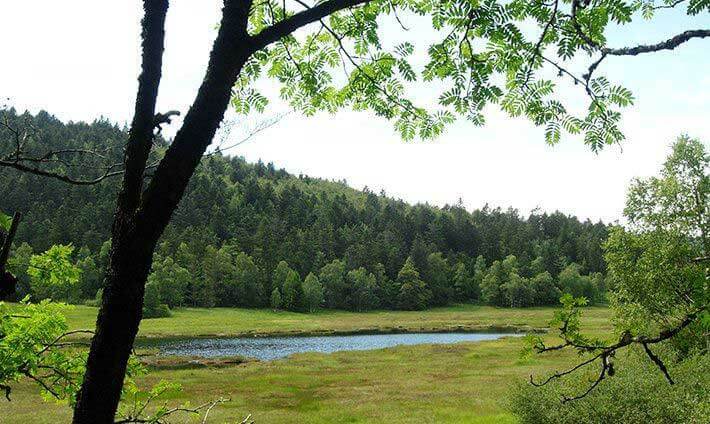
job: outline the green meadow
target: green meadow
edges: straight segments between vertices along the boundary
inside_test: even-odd
[[[384,311],[356,312],[325,310],[310,314],[262,309],[218,308],[190,308],[176,309],[169,318],[143,319],[138,337],[152,338],[263,335],[302,335],[340,333],[452,331],[520,330],[525,331],[547,328],[555,308],[547,307],[517,309],[470,305],[460,305],[423,311]],[[97,308],[84,306],[70,306],[66,313],[71,328],[93,329]],[[585,309],[585,319],[590,328],[601,329],[609,326],[607,307],[591,307]]]
[[[572,363],[575,356],[565,353],[526,358],[521,357],[522,338],[507,337],[499,340],[442,345],[401,346],[379,350],[343,352],[331,354],[305,353],[270,362],[248,361],[241,364],[175,368],[153,368],[138,384],[149,386],[163,379],[183,384],[183,391],[169,394],[166,399],[171,405],[186,402],[196,405],[224,396],[232,400],[215,408],[210,415],[212,422],[233,422],[236,418],[251,414],[257,423],[350,423],[371,422],[408,423],[412,422],[493,423],[515,422],[515,418],[506,411],[506,397],[511,385],[535,375],[541,375]],[[528,329],[546,327],[554,308],[504,309],[466,305],[419,312],[382,312],[356,313],[331,311],[308,314],[239,309],[177,309],[171,318],[143,320],[140,337],[160,337],[259,334],[325,334],[330,332],[433,331],[511,328]],[[23,381],[13,392],[11,402],[3,404],[3,423],[52,423],[69,421],[71,409],[50,401],[42,403],[36,387]],[[584,322],[587,331],[601,333],[610,331],[609,309],[596,307],[585,309]],[[96,308],[77,306],[67,312],[71,328],[92,328]]]

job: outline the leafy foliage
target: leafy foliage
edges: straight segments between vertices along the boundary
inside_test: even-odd
[[[301,311],[304,307],[304,293],[301,278],[294,270],[289,270],[283,285],[283,291],[282,302],[285,309],[296,311]]]
[[[681,396],[690,402],[679,401],[675,416],[682,422],[705,422],[708,417],[708,409],[697,404],[707,404],[707,386],[694,381],[693,376],[687,373],[688,366],[707,366],[708,318],[707,211],[709,157],[700,141],[681,137],[674,145],[659,178],[636,180],[630,190],[625,211],[629,224],[628,228],[614,228],[604,246],[612,289],[610,296],[614,307],[618,340],[606,341],[584,335],[580,330],[580,307],[588,303],[584,297],[576,298],[569,293],[562,296],[563,309],[555,314],[551,326],[559,326],[560,344],[549,347],[541,337],[529,337],[529,352],[545,353],[569,348],[577,351],[584,359],[575,366],[552,375],[537,384],[531,376],[531,385],[542,388],[539,399],[531,403],[531,407],[523,406],[530,396],[530,390],[520,389],[513,399],[514,408],[525,422],[540,422],[539,418],[533,418],[532,410],[556,422],[568,422],[577,409],[587,415],[590,398],[605,399],[607,391],[626,390],[627,381],[600,384],[615,377],[618,368],[614,359],[621,352],[638,348],[671,386],[676,386],[679,378],[670,372],[675,369],[685,370],[678,388],[658,390],[670,398]],[[600,364],[600,369],[593,379],[572,380],[571,386],[587,387],[574,396],[563,395],[563,402],[582,400],[582,406],[568,406],[555,411],[542,412],[538,409],[554,392],[552,386],[569,385],[569,377],[589,371],[592,364]],[[622,414],[638,422],[666,420],[654,417],[668,417],[669,409],[625,404],[621,401],[605,405],[609,416]],[[567,268],[560,275],[560,280],[575,291],[573,281],[579,279],[576,270]],[[639,386],[648,388],[651,383],[643,382]]]
[[[45,300],[38,303],[30,303],[26,298],[18,305],[9,306],[0,302],[0,388],[9,402],[12,395],[12,386],[25,377],[37,385],[45,399],[65,402],[70,406],[74,405],[84,372],[86,360],[85,342],[77,338],[81,333],[92,333],[86,329],[69,331],[64,313],[70,306]],[[146,375],[147,369],[134,357],[130,358],[123,388],[116,422],[134,422],[160,424],[168,422],[177,415],[198,416],[206,417],[212,406],[228,401],[222,398],[194,407],[188,404],[171,406],[166,402],[156,405],[160,399],[169,398],[171,394],[182,389],[179,384],[161,381],[149,389],[142,389],[135,382],[136,377]]]
[[[171,316],[171,313],[167,304],[161,303],[160,288],[157,283],[153,281],[154,282],[148,282],[145,287],[143,307],[143,318],[162,318]]]
[[[710,371],[710,356],[701,356],[672,366],[670,371],[676,378],[677,384],[669,385],[653,365],[642,357],[642,352],[632,352],[619,358],[619,371],[585,398],[562,406],[559,399],[567,393],[584,391],[589,379],[594,379],[592,372],[583,372],[578,378],[555,382],[543,387],[536,387],[522,382],[516,386],[509,399],[509,407],[522,423],[554,424],[579,423],[601,424],[613,422],[636,423],[702,423],[710,420],[710,385],[706,377]]]
[[[43,253],[38,255],[33,255],[30,259],[27,273],[30,278],[30,284],[32,291],[37,298],[42,299],[69,300],[73,290],[78,282],[81,275],[81,269],[74,264],[71,257],[75,247],[71,245],[57,245],[53,246]]]
[[[656,9],[677,7],[681,2],[632,1],[614,0],[597,3],[570,1],[532,2],[528,0],[515,0],[511,2],[454,0],[378,0],[332,14],[309,28],[283,38],[255,53],[244,67],[234,90],[232,105],[237,112],[245,114],[266,109],[269,99],[259,91],[257,82],[268,78],[280,83],[279,97],[294,109],[310,116],[320,111],[333,113],[340,109],[367,110],[394,123],[396,129],[405,140],[436,137],[459,116],[479,126],[485,123],[483,111],[487,105],[497,105],[512,117],[523,116],[545,129],[545,140],[551,144],[559,143],[564,134],[583,134],[584,141],[594,151],[625,139],[619,127],[622,110],[633,104],[635,96],[626,88],[612,83],[604,75],[594,76],[604,57],[620,53],[606,46],[605,32],[609,27],[627,25],[639,11],[645,19],[653,19]],[[270,0],[256,4],[249,17],[249,30],[253,35],[310,7],[306,2],[281,2]],[[407,41],[390,46],[382,36],[386,22],[406,28],[412,20],[420,33],[429,35],[424,46],[416,46]],[[566,81],[579,87],[589,101],[585,112],[572,111],[559,97],[559,83]],[[408,95],[409,88],[419,81],[426,83],[435,82],[440,92],[437,105],[420,105]],[[571,62],[597,55],[586,72],[578,74],[571,70]],[[706,0],[692,0],[685,13],[693,16],[708,8]],[[427,58],[421,67],[418,58],[425,53]]]
[[[682,137],[673,145],[673,150],[664,165],[659,177],[652,177],[645,180],[636,180],[629,191],[625,212],[630,224],[629,228],[614,228],[604,246],[606,259],[610,265],[610,279],[614,289],[612,298],[616,307],[619,324],[636,334],[652,333],[658,323],[672,323],[696,309],[707,309],[709,301],[707,257],[710,247],[708,232],[710,228],[710,208],[708,201],[710,190],[710,157],[700,141]],[[696,335],[696,343],[704,345],[702,334],[709,330],[706,310],[694,332],[687,332],[686,336]]]
[[[314,311],[321,306],[324,300],[323,287],[317,276],[310,272],[306,277],[303,283],[304,301],[306,307],[310,312]]]
[[[282,300],[281,295],[279,290],[276,286],[272,291],[270,299],[270,304],[273,309],[276,310],[280,309],[282,305]]]
[[[417,310],[424,309],[429,302],[431,297],[431,292],[425,283],[420,280],[418,271],[415,267],[412,259],[408,258],[397,276],[397,282],[399,286],[398,300],[398,308],[408,310]]]
[[[0,211],[0,229],[2,229],[6,231],[9,231],[12,223],[12,217],[5,214]]]
[[[65,339],[69,335],[66,321],[61,312],[65,307],[45,300],[37,304],[31,304],[26,298],[22,303],[23,307],[17,312],[0,302],[0,389],[4,389],[6,397],[10,399],[11,385],[26,377],[38,384],[44,396],[72,400],[76,395],[84,369],[85,355],[68,348],[72,344]]]
[[[165,304],[169,307],[174,307],[183,305],[191,278],[190,272],[186,269],[175,263],[172,258],[168,257],[162,261],[154,261],[153,266],[153,270],[148,279],[147,284],[154,285],[160,302]]]

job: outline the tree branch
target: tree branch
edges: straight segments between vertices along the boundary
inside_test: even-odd
[[[93,185],[111,177],[120,175],[124,173],[125,170],[111,171],[112,167],[108,168],[105,173],[93,179],[84,180],[71,177],[62,173],[46,170],[36,167],[26,165],[20,162],[0,160],[0,166],[11,168],[24,172],[54,179],[67,183],[77,185]]]
[[[252,37],[252,41],[254,45],[255,52],[282,38],[292,33],[296,30],[311,23],[318,21],[335,12],[369,2],[371,0],[329,0],[295,14],[268,27]]]
[[[564,340],[564,344],[547,347],[542,342],[533,348],[539,353],[562,349],[566,347],[572,347],[581,352],[597,352],[590,358],[563,372],[556,372],[540,383],[536,383],[530,375],[530,383],[538,388],[555,380],[572,373],[585,366],[600,360],[602,367],[599,375],[588,389],[581,394],[572,397],[564,396],[563,403],[580,399],[586,396],[606,377],[614,375],[614,366],[610,360],[618,350],[634,344],[642,345],[648,357],[661,370],[670,385],[674,383],[667,368],[661,359],[651,351],[649,345],[656,344],[670,339],[694,322],[703,312],[707,310],[709,305],[707,304],[688,313],[675,327],[661,331],[655,338],[642,335],[634,337],[628,332],[624,332],[616,343],[609,345],[599,345],[583,341],[575,341],[567,337],[566,330],[570,315],[565,321],[561,329],[561,335]]]
[[[144,17],[142,21],[142,66],[135,106],[135,110],[124,157],[124,165],[125,171],[121,191],[118,197],[119,208],[125,212],[133,212],[137,207],[140,197],[143,180],[144,171],[152,145],[153,131],[156,125],[156,116],[155,111],[161,75],[165,33],[164,27],[168,6],[168,0],[144,0]],[[162,121],[157,121],[158,126]],[[170,112],[167,117],[169,121]]]
[[[641,45],[633,47],[617,48],[605,48],[601,50],[605,54],[617,56],[633,56],[645,53],[649,53],[664,50],[672,50],[684,43],[692,39],[710,37],[710,30],[699,29],[697,30],[688,30],[669,39],[659,43],[651,45]]]
[[[684,3],[687,0],[677,0],[673,2],[674,3],[655,6],[652,7],[653,10],[667,9],[671,9],[674,8],[680,4]]]
[[[671,377],[664,363],[658,356],[653,353],[647,343],[642,343],[644,349],[647,355],[662,372],[670,385],[675,384]]]

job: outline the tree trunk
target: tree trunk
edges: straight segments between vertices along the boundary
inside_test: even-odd
[[[83,382],[74,411],[74,423],[99,424],[112,423],[119,402],[128,359],[142,318],[142,306],[146,279],[151,266],[153,252],[202,156],[211,142],[229,103],[231,91],[242,68],[252,54],[304,26],[317,21],[334,12],[364,3],[370,0],[329,0],[287,17],[253,36],[248,35],[247,29],[252,0],[225,0],[218,34],[213,47],[205,77],[180,129],[159,165],[147,188],[142,192],[145,166],[152,142],[153,120],[162,64],[164,22],[169,0],[144,0],[145,16],[143,22],[143,60],[135,111],[125,155],[125,172],[112,229],[112,244],[102,303],[92,341]]]
[[[0,301],[14,298],[16,293],[17,280],[16,277],[6,270],[7,263],[14,238],[22,216],[20,212],[15,212],[12,219],[11,225],[4,239],[0,238]]]
[[[15,212],[12,219],[10,228],[8,229],[8,233],[5,238],[2,239],[0,243],[0,275],[4,274],[13,241],[22,216],[21,212]]]
[[[181,198],[190,178],[211,141],[229,103],[232,88],[242,67],[252,52],[246,29],[246,25],[250,1],[225,1],[220,29],[211,54],[207,72],[196,98],[175,138],[145,191],[140,196],[143,174],[138,181],[128,170],[143,170],[147,156],[144,146],[139,146],[132,152],[129,144],[126,154],[126,170],[112,230],[112,246],[102,302],[90,351],[83,383],[74,411],[73,423],[94,424],[112,423],[118,406],[128,361],[141,320],[145,282],[151,266],[153,251]],[[143,82],[141,78],[131,137],[136,129]],[[146,27],[144,22],[144,62],[151,57],[146,58],[145,34]],[[144,63],[142,74],[151,71]],[[135,143],[147,142],[137,137]],[[146,20],[149,11],[146,7]]]

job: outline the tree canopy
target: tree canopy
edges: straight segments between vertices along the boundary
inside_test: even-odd
[[[707,237],[710,157],[703,142],[683,136],[676,141],[658,177],[638,179],[630,187],[625,212],[629,224],[614,228],[604,246],[611,286],[610,296],[615,315],[616,333],[613,340],[605,340],[582,333],[579,308],[587,303],[584,297],[575,299],[570,293],[562,297],[564,307],[550,324],[560,328],[561,344],[549,345],[539,337],[531,337],[531,350],[542,353],[568,348],[576,350],[582,357],[580,363],[564,371],[559,371],[538,382],[531,378],[534,386],[543,387],[538,400],[525,408],[520,402],[528,396],[529,390],[522,389],[516,396],[517,409],[526,417],[532,410],[549,420],[566,415],[565,422],[570,422],[568,412],[546,411],[543,406],[553,393],[562,393],[563,402],[580,401],[587,404],[606,398],[609,392],[629,387],[635,371],[652,381],[639,385],[650,394],[655,390],[681,394],[692,401],[678,404],[679,410],[674,412],[681,422],[691,422],[708,411],[694,407],[695,403],[707,403],[708,382],[694,383],[689,371],[696,367],[696,372],[703,373],[708,364],[708,337],[710,327]],[[628,365],[633,369],[619,381],[614,381],[598,395],[596,390],[607,379],[616,378],[617,368]],[[626,359],[621,366],[621,352],[630,350],[640,358],[647,358],[651,368]],[[680,387],[673,389],[654,389],[661,377],[672,387],[679,381],[675,371],[680,372]],[[624,413],[623,401],[605,406],[614,414]],[[567,385],[560,381],[582,373],[582,378]],[[661,408],[654,407],[652,414],[668,414]],[[574,269],[564,279],[576,278]],[[592,364],[598,366],[597,370],[590,369]]]

